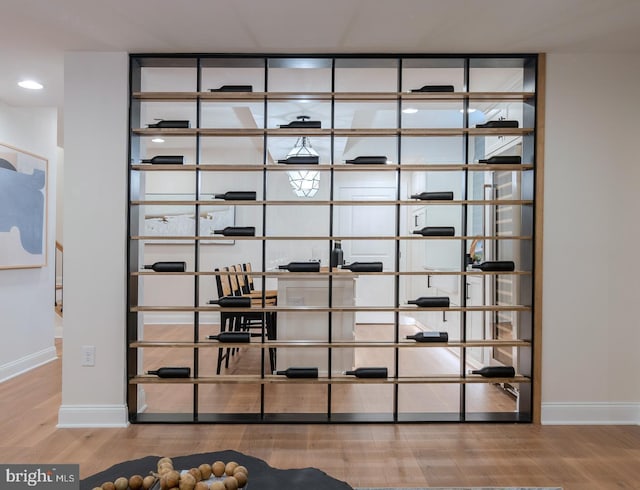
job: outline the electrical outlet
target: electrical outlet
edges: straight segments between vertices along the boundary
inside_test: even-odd
[[[95,346],[90,345],[86,345],[81,347],[81,366],[95,366]]]

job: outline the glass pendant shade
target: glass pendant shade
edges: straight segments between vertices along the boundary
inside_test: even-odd
[[[299,171],[288,171],[289,182],[295,193],[298,197],[313,197],[319,191],[320,172],[316,171],[301,170]],[[303,136],[298,138],[294,146],[287,155],[287,158],[298,156],[320,156],[313,148],[307,136]]]
[[[298,197],[313,197],[319,191],[320,173],[317,171],[313,171],[302,170],[298,171],[288,171],[289,182],[295,193]]]

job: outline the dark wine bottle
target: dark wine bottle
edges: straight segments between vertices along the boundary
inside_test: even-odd
[[[157,262],[151,265],[144,265],[144,269],[153,270],[157,272],[185,272],[186,268],[186,262]]]
[[[190,120],[167,120],[159,119],[157,123],[148,124],[148,128],[190,128]]]
[[[355,272],[382,272],[383,268],[383,262],[354,262],[350,264],[342,266],[342,269],[346,269]]]
[[[186,378],[190,377],[190,367],[162,367],[156,370],[148,371],[147,374],[152,375],[156,375],[161,378]]]
[[[454,92],[454,85],[425,85],[418,89],[412,89],[412,92]]]
[[[511,366],[486,366],[477,370],[471,370],[470,373],[473,374],[478,374],[484,377],[491,378],[511,378],[515,376],[515,369]]]
[[[343,253],[341,246],[341,242],[337,239],[334,244],[334,248],[331,252],[330,261],[330,265],[332,268],[335,267],[342,266],[344,262]]]
[[[256,200],[256,191],[229,191],[223,194],[214,194],[214,198],[217,199],[230,200],[243,201]]]
[[[228,226],[221,230],[214,230],[214,234],[220,234],[224,236],[255,236],[255,227],[238,227]]]
[[[318,368],[314,367],[291,367],[285,370],[276,371],[276,375],[284,375],[288,378],[318,378]]]
[[[429,343],[432,342],[441,342],[445,343],[448,342],[448,332],[426,331],[422,331],[412,335],[406,336],[406,339],[410,340],[414,340],[417,342]]]
[[[208,336],[208,339],[217,341],[223,343],[229,342],[230,343],[250,343],[250,332],[222,332],[217,335],[212,335]]]
[[[320,262],[310,261],[308,262],[291,262],[286,265],[280,265],[279,269],[287,270],[291,272],[320,272]]]
[[[280,159],[276,162],[286,164],[304,165],[313,164],[319,164],[319,156],[315,155],[304,155],[302,156],[291,156],[284,159]]]
[[[216,89],[210,89],[211,92],[252,92],[253,90],[252,85],[223,85]]]
[[[142,159],[140,163],[161,164],[178,164],[180,165],[184,163],[184,156],[180,155],[158,155],[148,159]]]
[[[450,307],[450,301],[449,297],[420,297],[416,299],[408,301],[409,304],[413,304],[419,307]]]
[[[388,160],[386,156],[360,156],[346,161],[347,164],[386,164]]]
[[[352,375],[358,378],[388,378],[388,371],[386,367],[361,367],[354,370],[348,371],[345,372],[345,375]]]
[[[453,192],[449,191],[445,191],[443,192],[424,192],[417,194],[412,195],[410,199],[429,200],[453,200]]]
[[[413,231],[413,234],[416,234],[424,236],[455,236],[455,227],[435,226],[428,226],[421,229]]]
[[[518,128],[519,124],[517,120],[492,120],[482,124],[476,124],[476,128]]]
[[[237,307],[244,308],[251,307],[251,297],[235,296],[225,296],[215,300],[210,300],[207,304],[217,305],[223,307]]]
[[[512,261],[486,261],[479,264],[473,264],[471,268],[478,269],[484,271],[515,271],[515,263]]]
[[[493,164],[521,164],[521,156],[517,155],[499,155],[497,156],[493,156],[487,159],[480,159],[478,163]]]
[[[309,116],[298,116],[296,121],[292,121],[287,124],[279,125],[280,128],[321,128],[321,121],[310,120]]]

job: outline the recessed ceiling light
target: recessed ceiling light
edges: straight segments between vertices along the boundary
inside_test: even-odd
[[[470,113],[476,112],[477,109],[473,108],[469,108],[468,107],[467,112]],[[465,111],[462,109],[461,109],[458,111],[462,113]]]
[[[19,82],[18,83],[19,86],[26,89],[37,90],[43,89],[43,85],[33,80],[23,80]]]
[[[418,112],[418,109],[416,108],[409,107],[402,110],[402,112],[406,114],[413,114]]]
[[[164,139],[159,137],[156,137],[151,140],[154,143],[164,143],[165,141]]]

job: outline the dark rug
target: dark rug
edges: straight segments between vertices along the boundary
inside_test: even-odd
[[[300,489],[315,490],[354,490],[346,483],[335,479],[320,470],[312,468],[282,470],[270,467],[267,463],[259,459],[234,451],[223,451],[190,455],[186,456],[172,457],[175,469],[179,470],[192,468],[204,463],[212,463],[218,460],[225,462],[235,461],[247,468],[249,473],[247,489],[264,490]],[[151,471],[157,471],[157,462],[163,456],[149,456],[117,464],[99,473],[93,475],[81,481],[80,490],[90,490],[108,481],[112,482],[119,477],[128,477],[138,474],[145,476]]]

